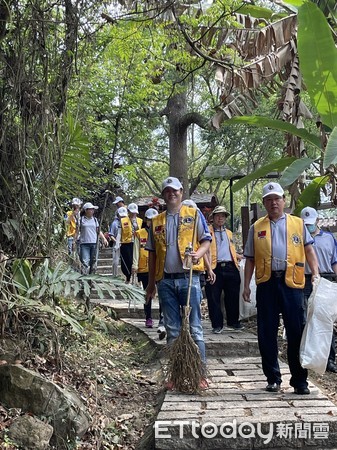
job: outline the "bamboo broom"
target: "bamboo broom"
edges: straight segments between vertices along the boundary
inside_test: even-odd
[[[181,329],[178,337],[169,348],[169,358],[167,370],[167,376],[169,383],[177,391],[189,393],[197,393],[201,390],[200,385],[201,381],[205,376],[205,369],[204,364],[201,359],[199,348],[192,338],[190,331],[190,326],[189,317],[191,309],[190,301],[193,271],[193,263],[189,270],[189,280],[186,304],[183,308]],[[196,234],[197,218],[198,211],[196,209],[195,214],[192,239],[192,248],[194,248],[194,243]]]

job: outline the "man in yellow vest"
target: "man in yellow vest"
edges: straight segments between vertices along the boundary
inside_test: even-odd
[[[300,342],[305,322],[303,306],[303,291],[305,280],[304,272],[306,259],[310,267],[313,281],[319,278],[317,259],[312,245],[313,240],[305,226],[302,219],[284,213],[285,201],[284,191],[278,183],[270,182],[263,187],[263,204],[267,212],[266,216],[255,222],[250,229],[244,253],[246,258],[243,299],[249,303],[250,297],[250,290],[249,285],[255,267],[256,284],[258,341],[262,360],[263,371],[267,379],[266,391],[271,392],[279,392],[282,380],[278,360],[278,345],[277,340],[280,312],[282,314],[287,336],[287,347],[288,362],[291,374],[290,384],[294,389],[295,394],[310,394],[307,381],[307,370],[301,367],[299,359]]]
[[[241,282],[236,251],[234,246],[232,232],[225,227],[226,218],[230,215],[226,210],[224,206],[217,206],[209,217],[213,220],[213,225],[208,226],[212,237],[211,250],[211,269],[216,274],[215,283],[206,285],[209,314],[213,329],[213,333],[218,334],[222,332],[223,328],[223,315],[221,307],[221,298],[222,290],[224,293],[224,300],[226,315],[227,327],[234,330],[241,330],[244,328],[239,320],[239,306],[240,286]]]
[[[156,288],[156,281],[167,334],[167,342],[169,346],[179,335],[181,327],[181,308],[186,304],[189,280],[189,271],[182,268],[186,249],[193,241],[193,231],[195,228],[195,236],[193,249],[190,253],[193,265],[193,272],[190,302],[191,309],[190,318],[190,329],[192,337],[199,348],[202,360],[206,361],[200,305],[202,297],[200,285],[200,272],[204,271],[203,257],[209,248],[211,237],[206,222],[200,219],[200,211],[182,204],[183,189],[179,180],[173,177],[169,177],[162,182],[162,194],[168,210],[153,218],[146,247],[149,252],[149,282],[146,292],[147,301],[155,296]],[[208,387],[205,379],[205,385],[200,388]]]
[[[147,288],[148,282],[148,274],[149,270],[148,263],[148,251],[144,248],[147,242],[148,236],[148,231],[151,225],[152,219],[158,215],[158,211],[153,208],[149,208],[145,213],[145,218],[146,224],[145,228],[138,229],[135,233],[135,237],[133,249],[133,253],[132,274],[137,273],[137,277],[139,282],[141,282],[144,290]],[[152,310],[152,298],[150,301],[144,304],[145,320],[145,325],[148,329],[153,327]]]
[[[135,232],[142,227],[142,219],[137,217],[138,211],[138,206],[134,203],[130,203],[127,208],[122,207],[117,210],[120,218],[121,236],[120,242],[121,242],[120,250],[121,262],[121,269],[126,278],[126,283],[129,283],[131,279],[132,266],[133,252],[133,247]],[[129,214],[128,216],[127,211]]]

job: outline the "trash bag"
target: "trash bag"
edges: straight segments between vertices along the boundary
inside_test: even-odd
[[[334,321],[337,319],[337,284],[329,281],[321,277],[319,282],[313,286],[313,290],[308,301],[308,306],[307,321],[302,336],[300,348],[300,362],[302,367],[313,370],[317,373],[321,375],[325,372],[331,345]]]
[[[255,274],[255,270],[250,283],[251,295],[250,297],[251,301],[247,302],[243,300],[242,295],[244,287],[244,275],[245,259],[241,260],[239,265],[241,282],[240,287],[240,297],[239,304],[240,308],[239,313],[239,318],[240,320],[254,316],[257,314],[256,305],[256,291]]]

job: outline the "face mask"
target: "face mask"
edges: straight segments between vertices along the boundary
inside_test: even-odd
[[[314,233],[316,230],[316,225],[314,224],[310,224],[306,225],[306,226],[310,234]]]

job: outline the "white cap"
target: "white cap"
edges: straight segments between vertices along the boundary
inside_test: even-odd
[[[91,202],[88,202],[83,205],[83,210],[89,209],[93,209],[97,210],[99,208],[98,206],[94,206]]]
[[[128,215],[128,213],[126,207],[121,207],[117,209],[117,212],[120,217],[127,217]]]
[[[153,208],[149,208],[145,213],[145,218],[150,219],[150,220],[157,216],[159,214],[157,210]]]
[[[127,208],[129,212],[133,213],[137,213],[137,214],[139,213],[137,204],[134,203],[130,203]]]
[[[78,198],[73,198],[71,202],[72,205],[80,205],[78,206],[82,205],[82,201]]]
[[[189,199],[186,199],[182,201],[182,205],[183,205],[195,208],[196,209],[197,209],[197,205],[196,204],[193,200]]]
[[[310,207],[306,207],[302,209],[301,213],[301,217],[303,220],[305,225],[306,224],[315,224],[318,217],[318,213],[317,212],[314,208]]]
[[[262,199],[269,195],[278,195],[279,197],[283,197],[284,193],[284,191],[280,185],[280,184],[272,182],[271,182],[267,184],[263,187]]]
[[[217,206],[216,206],[209,216],[209,218],[213,217],[216,214],[225,214],[226,217],[229,217],[230,215],[230,214],[226,209],[224,206],[219,205]]]
[[[177,178],[173,177],[167,177],[162,183],[162,192],[166,189],[164,188],[170,187],[176,190],[182,189],[183,187],[181,183]]]
[[[117,204],[119,202],[123,202],[124,204],[124,201],[122,197],[118,196],[117,196],[115,200],[114,199],[113,204]]]

